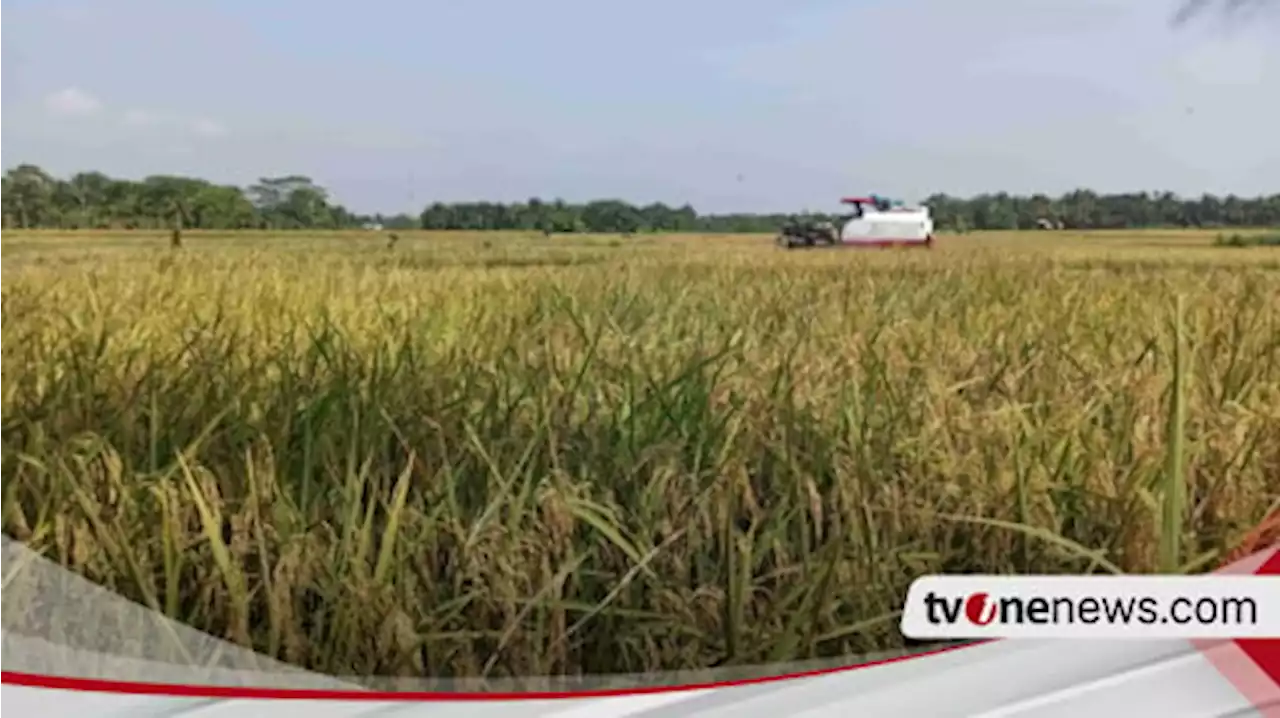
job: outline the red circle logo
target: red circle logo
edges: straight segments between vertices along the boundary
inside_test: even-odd
[[[996,612],[995,602],[989,601],[989,593],[973,593],[965,601],[964,608],[966,617],[971,623],[981,626],[989,625],[994,619]]]

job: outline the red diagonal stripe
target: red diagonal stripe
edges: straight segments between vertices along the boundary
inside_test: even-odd
[[[1245,639],[1224,642],[1200,640],[1192,641],[1225,678],[1229,681],[1268,718],[1280,718],[1280,665],[1280,639]],[[1267,575],[1280,574],[1280,511],[1276,511],[1263,520],[1226,558],[1220,571],[1225,573]]]
[[[1280,639],[1248,639],[1237,641],[1238,645],[1251,660],[1276,684],[1280,687]],[[1256,572],[1260,575],[1280,575],[1280,549],[1273,552],[1270,556]]]

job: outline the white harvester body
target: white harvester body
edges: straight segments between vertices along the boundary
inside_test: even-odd
[[[861,245],[884,246],[919,244],[932,244],[934,228],[928,207],[909,207],[893,204],[873,196],[869,198],[845,198],[842,203],[854,205],[856,213],[845,221],[840,230],[839,243],[849,245]]]

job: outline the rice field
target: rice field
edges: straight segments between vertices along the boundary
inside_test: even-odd
[[[937,572],[1194,572],[1210,569],[1280,502],[1280,247],[1214,248],[1210,232],[1004,234],[941,238],[937,250],[782,252],[765,237],[561,237],[404,233],[393,248],[377,233],[189,235],[178,252],[159,234],[6,232],[3,242],[3,531],[96,582],[190,625],[300,666],[337,675],[488,677],[678,670],[859,654],[902,646],[897,613],[910,581]]]

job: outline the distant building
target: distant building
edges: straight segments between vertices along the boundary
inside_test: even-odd
[[[361,227],[365,230],[372,231],[380,231],[383,229],[383,225],[380,223],[366,223]]]

